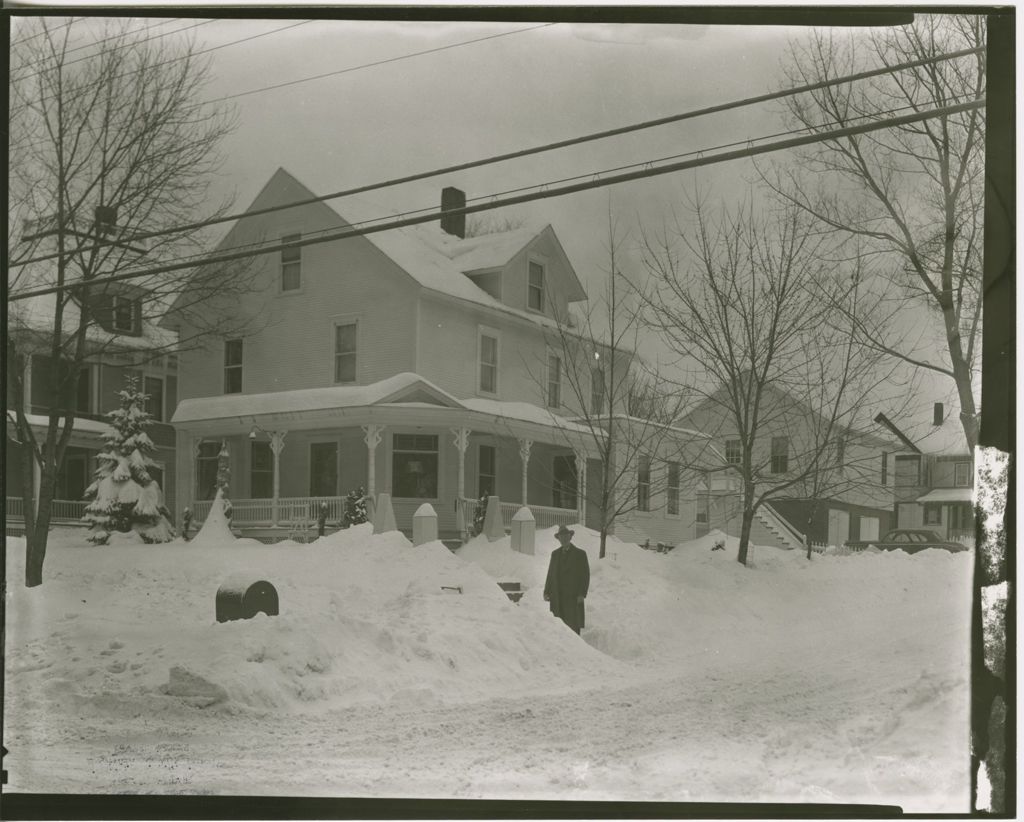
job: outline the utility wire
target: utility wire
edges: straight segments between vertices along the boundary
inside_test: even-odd
[[[87,49],[96,47],[102,44],[119,38],[127,34],[140,34],[182,19],[183,18],[168,18],[138,29],[132,29],[91,42],[65,50],[63,56]],[[26,68],[31,68],[42,64],[46,62],[48,58],[42,58],[29,64]],[[87,59],[97,55],[93,54],[80,59]],[[40,72],[28,76],[32,77],[37,76]],[[166,36],[166,34],[162,34],[158,36]],[[78,62],[81,60],[75,60],[74,62]],[[64,65],[70,65],[70,62]]]
[[[732,101],[651,120],[467,162],[295,201],[286,204],[257,209],[156,231],[139,233],[124,239],[126,243],[177,233],[181,233],[209,226],[327,201],[484,166],[673,123],[808,92],[827,87],[869,78],[878,75],[957,58],[982,52],[984,48],[973,48],[915,60],[896,65],[873,69],[801,86]],[[13,267],[56,258],[56,253],[9,264]]]
[[[32,40],[36,39],[47,34],[51,34],[61,29],[69,27],[76,22],[76,18],[71,17],[68,22],[55,27],[29,36],[11,43],[11,47],[17,47]]]
[[[957,105],[916,112],[905,116],[807,135],[790,139],[677,162],[658,168],[648,168],[619,174],[603,179],[595,179],[555,188],[545,187],[532,194],[525,194],[444,211],[451,215],[475,213],[612,185],[689,169],[865,133],[982,108],[986,104],[983,99]],[[198,262],[192,260],[175,262],[142,270],[135,270],[83,282],[39,288],[8,297],[10,302],[77,288],[83,288],[216,264],[311,245],[341,240],[437,220],[438,213],[433,211],[428,214],[390,221],[371,227],[346,230],[329,235],[277,244],[255,252],[238,252],[209,256]]]

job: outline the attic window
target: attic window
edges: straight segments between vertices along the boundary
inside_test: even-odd
[[[539,263],[531,261],[529,265],[528,302],[528,308],[542,312],[544,308],[544,266]]]
[[[140,300],[118,295],[114,295],[111,302],[112,312],[112,327],[114,331],[129,334],[138,334],[141,330],[141,307]]]
[[[301,288],[301,257],[302,251],[301,247],[283,248],[280,256],[281,268],[281,291],[294,291]],[[282,243],[295,242],[301,240],[301,234],[292,234],[282,237]]]

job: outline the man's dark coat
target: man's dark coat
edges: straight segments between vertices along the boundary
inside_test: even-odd
[[[550,610],[555,616],[559,617],[577,633],[584,627],[585,614],[584,603],[578,601],[578,596],[586,597],[589,588],[590,574],[589,563],[587,553],[570,543],[566,546],[557,548],[551,555],[546,580],[544,594],[550,603]]]

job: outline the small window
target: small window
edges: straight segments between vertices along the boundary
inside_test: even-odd
[[[954,466],[954,485],[957,487],[971,487],[971,463],[967,462],[957,462]]]
[[[924,507],[924,524],[929,525],[939,525],[942,521],[941,505],[927,503]]]
[[[478,453],[479,457],[478,466],[478,489],[477,498],[494,495],[496,491],[496,447],[487,445],[480,445]]]
[[[131,334],[138,334],[141,320],[140,313],[141,304],[139,300],[115,294],[112,298],[112,325],[114,331]]]
[[[164,417],[163,411],[164,405],[164,382],[162,378],[149,377],[145,377],[144,382],[144,392],[147,396],[145,410],[152,416],[155,421],[163,421]]]
[[[273,459],[271,447],[269,442],[257,440],[251,442],[250,485],[250,492],[253,499],[267,499],[273,497]]]
[[[706,524],[709,522],[710,505],[710,498],[708,494],[698,494],[696,501],[697,505],[696,516],[696,522]]]
[[[788,460],[789,438],[784,436],[779,437],[772,437],[771,448],[771,473],[776,474],[786,473],[788,470]]]
[[[644,512],[650,511],[651,458],[647,456],[640,456],[639,461],[637,475],[637,510]]]
[[[591,371],[591,413],[599,415],[605,412],[605,377],[603,369],[599,366],[594,366]]]
[[[548,407],[557,408],[561,407],[561,360],[559,356],[555,354],[550,354],[548,360],[548,374],[547,379],[548,383],[547,400]]]
[[[528,307],[537,311],[544,311],[544,266],[539,263],[530,261],[529,266]]]
[[[356,381],[357,372],[356,368],[357,352],[357,323],[352,323],[335,326],[335,371],[334,378],[336,383],[348,383]]]
[[[392,485],[394,498],[436,499],[438,494],[438,437],[433,435],[394,434],[392,442]]]
[[[883,486],[887,485],[888,477],[888,470],[887,459],[888,455],[886,452],[882,452],[881,457],[881,469],[880,484]]]
[[[489,334],[481,333],[479,340],[479,391],[486,393],[497,394],[498,368],[498,341],[497,337]]]
[[[680,469],[679,463],[675,462],[669,462],[667,473],[667,499],[666,501],[667,513],[674,516],[679,514],[679,503]]]
[[[836,438],[835,443],[836,462],[838,466],[843,467],[845,460],[845,454],[846,438],[842,436]]]
[[[740,440],[736,439],[732,439],[725,442],[725,458],[727,463],[732,464],[740,464],[742,460]]]
[[[241,393],[242,389],[242,365],[243,343],[241,339],[225,341],[224,360],[224,394]]]
[[[280,258],[281,270],[281,291],[294,291],[301,288],[301,254],[303,249],[299,246],[282,249]],[[302,234],[292,234],[282,237],[282,243],[300,241]]]

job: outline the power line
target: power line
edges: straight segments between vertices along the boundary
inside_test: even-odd
[[[209,104],[278,89],[298,84],[326,78],[364,69],[383,65],[403,60],[495,39],[523,33],[555,25],[555,23],[547,23],[539,25],[491,35],[397,56],[321,74],[254,89],[213,99],[203,104]]]
[[[318,203],[462,171],[638,131],[791,96],[831,86],[867,79],[874,76],[904,70],[931,63],[954,59],[982,52],[984,48],[973,48],[915,60],[892,66],[886,66],[801,86],[741,99],[615,128],[445,167],[409,175],[278,205],[181,225],[177,227],[132,235],[124,241],[139,241],[289,209]],[[10,264],[13,267],[57,258],[58,254],[49,254]]]
[[[16,47],[49,33],[53,33],[67,27],[71,26],[76,20],[76,18],[71,17],[68,22],[55,27],[51,29],[47,28],[43,31],[11,43],[11,47]]]
[[[68,49],[63,52],[64,56],[86,49],[95,47],[109,41],[118,39],[126,34],[140,34],[182,19],[180,18],[168,18],[159,22],[150,24],[139,29],[133,29],[78,46]],[[39,65],[46,62],[46,58],[42,58],[31,63],[26,67],[29,68]]]
[[[919,112],[900,117],[798,137],[776,142],[678,162],[658,168],[649,168],[555,188],[544,187],[538,192],[447,210],[447,214],[455,215],[474,213],[583,191],[694,168],[850,136],[982,108],[986,102],[981,100]],[[336,241],[437,220],[439,215],[433,210],[430,214],[395,220],[365,228],[344,230],[333,234],[273,245],[255,252],[236,252],[207,257],[197,262],[192,260],[175,262],[139,271],[132,271],[68,285],[51,286],[9,296],[11,302],[70,289],[88,287],[217,264],[304,246]]]

